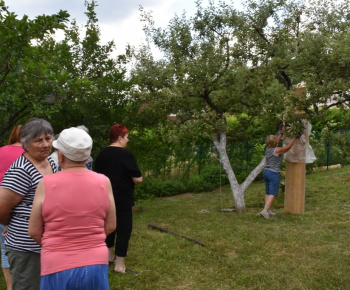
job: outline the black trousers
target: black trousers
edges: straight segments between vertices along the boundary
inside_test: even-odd
[[[106,240],[107,248],[111,248],[115,246],[115,255],[119,257],[126,257],[130,238],[131,236],[133,223],[132,222],[132,206],[127,208],[119,209],[116,210],[117,224],[116,230],[107,236]],[[115,235],[117,235],[116,242],[115,241]]]

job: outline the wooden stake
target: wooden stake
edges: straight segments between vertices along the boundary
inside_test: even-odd
[[[188,240],[196,243],[201,245],[202,246],[206,246],[206,244],[205,243],[195,239],[178,233],[173,231],[171,231],[166,228],[161,227],[153,224],[148,224],[148,226],[154,229],[157,229],[163,232],[169,233],[174,235],[179,236]]]
[[[306,165],[302,163],[293,163],[286,160],[285,181],[285,192],[284,207],[284,211],[288,213],[299,214],[304,214],[305,200],[305,183],[306,169]]]

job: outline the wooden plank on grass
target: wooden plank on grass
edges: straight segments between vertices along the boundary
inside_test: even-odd
[[[202,245],[200,246],[205,246],[207,245],[203,242],[195,239],[191,237],[186,236],[176,232],[169,230],[166,228],[161,227],[153,224],[148,224],[148,226],[154,229],[160,230],[160,231],[172,234],[178,236],[179,236],[193,242]]]

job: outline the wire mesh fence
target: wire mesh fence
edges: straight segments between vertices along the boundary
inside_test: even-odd
[[[176,147],[163,150],[155,150],[138,157],[138,162],[144,175],[161,178],[187,178],[191,175],[199,175],[206,167],[214,165],[220,165],[218,154],[214,144],[207,143],[186,147]],[[317,159],[314,163],[306,165],[308,169],[319,167],[327,167],[337,164],[346,165],[350,164],[350,157],[348,151],[350,144],[350,131],[343,131],[341,132],[333,132],[325,137],[321,135],[314,135],[310,136],[309,141]],[[254,140],[252,141],[246,141],[238,143],[228,143],[226,149],[232,166],[237,178],[241,183],[248,175],[259,163],[264,155],[265,145],[264,140]]]
[[[187,178],[191,175],[200,175],[201,173],[206,167],[214,165],[220,165],[218,154],[214,144],[200,144],[195,146],[167,149],[168,150],[155,150],[137,160],[145,176],[168,178]],[[233,168],[237,176],[245,176],[260,162],[264,154],[264,146],[262,141],[246,141],[248,142],[234,143],[229,143],[227,146],[227,152]]]
[[[350,133],[349,129],[341,130],[324,134],[320,134],[310,137],[310,144],[314,150],[317,160],[311,165],[308,167],[328,167],[332,165],[336,165],[340,164],[342,166],[350,164],[349,148],[350,144]]]

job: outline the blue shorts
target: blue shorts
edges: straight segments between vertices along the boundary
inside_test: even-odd
[[[108,271],[108,265],[92,265],[88,266],[80,267],[66,270],[47,275],[41,276],[40,283],[40,290],[46,290],[48,289],[53,290],[68,290],[72,289],[93,290],[99,289],[100,290],[109,290]]]
[[[5,251],[5,247],[4,243],[5,237],[2,236],[3,229],[7,226],[0,224],[0,233],[1,251],[1,267],[4,268],[10,268],[10,267],[7,256],[6,257]]]
[[[272,170],[265,169],[263,175],[265,183],[266,191],[266,195],[272,195],[277,196],[279,191],[280,177],[280,172],[270,171]]]

